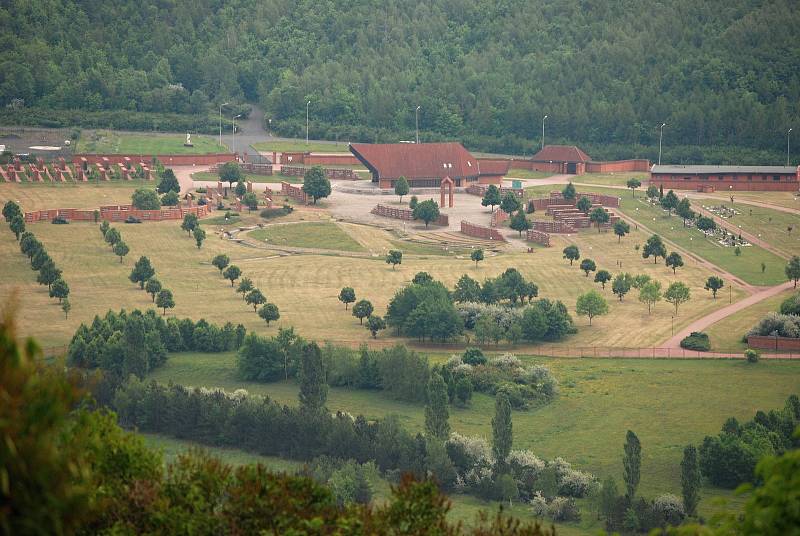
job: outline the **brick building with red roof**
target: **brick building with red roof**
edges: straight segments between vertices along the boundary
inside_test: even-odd
[[[547,145],[531,158],[535,170],[566,174],[572,174],[579,175],[585,173],[587,163],[592,162],[591,157],[579,148],[575,146],[555,145]]]
[[[380,188],[393,188],[395,183],[401,176],[406,178],[412,188],[439,187],[444,177],[450,177],[456,187],[465,187],[471,184],[493,184],[500,185],[510,166],[510,162],[480,162],[459,143],[455,142],[417,144],[409,143],[385,144],[369,144],[355,143],[350,145],[350,152],[372,173],[372,181],[378,183]]]

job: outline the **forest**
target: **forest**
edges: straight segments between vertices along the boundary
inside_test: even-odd
[[[779,164],[785,161],[787,130],[800,120],[800,13],[793,0],[670,0],[655,4],[641,0],[610,2],[598,0],[444,0],[433,3],[419,0],[299,0],[207,0],[140,3],[129,0],[12,0],[0,6],[0,47],[5,51],[0,67],[0,123],[59,124],[61,115],[76,110],[162,114],[180,125],[212,130],[219,103],[260,103],[274,131],[291,137],[305,134],[305,103],[310,100],[311,137],[354,141],[394,141],[414,138],[416,107],[420,105],[419,126],[424,140],[459,139],[470,149],[503,153],[529,154],[541,143],[542,117],[547,114],[547,141],[579,144],[596,159],[657,156],[659,127],[664,122],[665,159],[675,162],[742,161]],[[170,121],[140,120],[130,113],[114,118],[116,128],[169,128]],[[179,121],[180,116],[203,117],[198,121]]]

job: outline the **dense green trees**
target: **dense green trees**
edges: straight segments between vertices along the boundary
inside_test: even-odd
[[[161,207],[161,203],[156,191],[157,190],[141,188],[134,191],[132,195],[132,205],[139,210],[156,210]]]
[[[314,205],[321,198],[325,198],[329,196],[331,192],[331,186],[330,182],[325,175],[324,169],[320,166],[313,166],[311,169],[307,170],[304,176],[302,189],[306,194],[312,198]]]
[[[440,216],[440,212],[438,204],[434,200],[430,199],[419,202],[413,209],[413,215],[414,219],[421,220],[425,223],[426,229],[430,223],[438,220]]]
[[[645,6],[614,5],[602,10],[587,10],[576,0],[562,0],[544,7],[519,0],[494,5],[480,0],[432,5],[423,1],[381,3],[333,1],[323,7],[304,0],[288,12],[281,3],[243,0],[232,9],[221,9],[212,1],[162,3],[147,9],[131,1],[86,5],[70,0],[4,5],[2,19],[15,21],[8,34],[0,96],[3,125],[13,120],[65,125],[102,121],[123,128],[214,132],[217,127],[216,105],[225,102],[260,102],[271,120],[272,131],[297,137],[305,134],[305,102],[312,100],[311,136],[362,141],[384,141],[414,138],[416,102],[420,104],[419,126],[423,140],[462,138],[470,148],[499,153],[533,153],[541,140],[541,116],[548,114],[548,141],[578,143],[597,160],[639,156],[657,159],[659,126],[664,121],[664,162],[739,161],[770,163],[779,162],[787,125],[798,124],[800,87],[797,72],[798,45],[792,37],[797,21],[790,1],[764,5],[735,0],[718,9],[682,0],[672,0],[656,11]],[[654,53],[651,27],[671,26],[674,20],[684,21]],[[42,20],[35,14],[45,14],[51,27],[71,28],[71,32],[51,32],[33,43],[27,36],[40,34]],[[743,153],[713,148],[733,145],[756,149]],[[115,35],[97,35],[93,29],[113,26]],[[231,105],[223,111],[229,117],[247,110]],[[14,99],[23,99],[25,107],[5,108]],[[310,28],[315,34],[313,47],[305,37]],[[676,141],[699,148],[676,147]]]

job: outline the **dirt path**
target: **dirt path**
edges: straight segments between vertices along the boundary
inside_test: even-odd
[[[702,331],[717,322],[763,300],[776,295],[782,292],[793,288],[794,283],[790,281],[759,291],[728,306],[715,311],[693,322],[673,336],[660,346],[667,348],[679,348],[680,341],[692,332],[698,331]]]

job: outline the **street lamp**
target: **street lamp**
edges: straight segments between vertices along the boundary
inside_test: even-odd
[[[418,123],[419,113],[421,106],[417,106],[415,111],[416,139],[416,144],[420,144],[419,135],[419,128]]]
[[[222,108],[227,105],[229,105],[228,101],[225,103],[221,104],[219,108],[219,144],[221,147],[222,143],[222,124],[221,120],[222,114]]]
[[[235,136],[236,130],[235,123],[235,119],[239,118],[243,115],[241,114],[240,114],[232,118],[232,137],[233,141],[232,143],[233,149],[233,151],[236,155],[236,147]]]
[[[311,103],[310,99],[307,103],[306,108],[307,108],[306,112],[306,145],[308,145],[309,141],[309,107]]]
[[[545,136],[545,121],[548,117],[548,115],[545,115],[542,120],[542,149],[544,148]]]
[[[790,133],[791,133],[793,129],[789,128],[787,132],[787,166],[791,165],[790,164]]]
[[[667,123],[663,123],[660,127],[659,147],[659,151],[658,164],[661,165],[662,148],[663,130],[663,129],[666,124]]]

